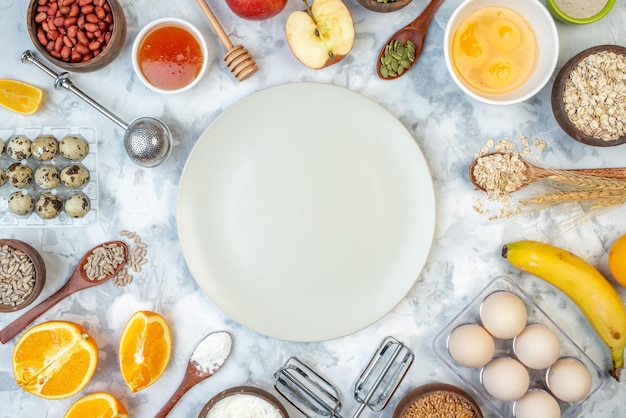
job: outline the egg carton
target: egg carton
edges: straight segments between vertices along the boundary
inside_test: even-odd
[[[527,323],[541,323],[553,330],[560,339],[560,357],[572,357],[578,359],[586,367],[590,374],[592,383],[589,393],[582,401],[571,403],[563,402],[557,398],[561,411],[561,418],[570,418],[580,409],[584,402],[598,390],[604,382],[604,372],[532,299],[529,295],[510,279],[506,277],[497,277],[490,283],[456,316],[452,319],[434,339],[433,347],[436,354],[465,384],[469,386],[468,390],[474,394],[496,416],[504,418],[514,416],[513,409],[514,401],[501,401],[491,396],[482,385],[480,378],[481,368],[471,368],[460,365],[452,358],[448,350],[448,337],[454,329],[461,325],[469,323],[481,324],[479,312],[482,301],[489,295],[496,291],[507,291],[519,297],[527,309]],[[535,370],[527,368],[530,378],[530,385],[529,389],[538,388],[550,393],[545,377],[547,370]],[[505,356],[517,359],[514,352],[512,339],[502,339],[494,338],[495,344],[495,352],[494,357]]]
[[[29,186],[21,190],[8,182],[0,187],[0,227],[32,228],[41,227],[77,227],[93,225],[97,222],[99,209],[98,186],[97,133],[94,127],[72,126],[44,126],[42,127],[6,128],[0,127],[0,137],[5,143],[5,148],[10,138],[14,135],[24,135],[32,141],[38,136],[43,134],[52,135],[59,141],[68,134],[81,135],[89,145],[89,153],[80,161],[73,161],[65,158],[59,153],[50,161],[43,162],[31,157],[22,162],[31,168],[33,172],[41,165],[53,165],[60,171],[64,167],[70,164],[79,164],[85,167],[89,172],[89,179],[88,183],[77,189],[68,188],[62,183],[53,190],[44,190],[36,185],[34,179]],[[50,192],[60,197],[63,202],[71,195],[79,191],[85,194],[90,200],[91,205],[88,213],[83,218],[72,218],[62,211],[54,219],[43,219],[34,211],[28,215],[20,216],[13,213],[8,206],[8,200],[12,192],[22,190],[33,196],[34,202],[43,192]],[[12,164],[16,162],[7,156],[6,150],[0,158],[0,169],[5,170]]]

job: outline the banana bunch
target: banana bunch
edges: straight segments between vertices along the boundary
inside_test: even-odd
[[[583,259],[568,251],[548,244],[534,241],[520,241],[504,245],[502,249],[502,257],[519,269],[534,275],[550,283],[558,288],[574,301],[588,319],[600,337],[610,349],[612,358],[612,367],[609,373],[619,382],[621,371],[624,365],[624,350],[626,346],[626,308],[619,295],[608,280],[592,266]]]

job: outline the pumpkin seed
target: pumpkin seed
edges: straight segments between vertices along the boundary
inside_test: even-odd
[[[395,39],[387,44],[384,49],[384,54],[381,58],[381,64],[379,68],[379,72],[384,78],[395,77],[402,74],[404,71],[409,69],[415,60],[416,46],[412,41],[407,40],[405,44]]]

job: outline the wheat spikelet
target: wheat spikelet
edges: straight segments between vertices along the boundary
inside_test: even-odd
[[[552,174],[544,180],[547,182],[551,182],[558,186],[571,186],[582,189],[601,189],[622,190],[626,190],[626,179],[593,176],[568,172],[560,170],[549,170]]]

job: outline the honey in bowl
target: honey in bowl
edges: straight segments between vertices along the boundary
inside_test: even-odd
[[[515,11],[506,7],[498,6],[488,6],[474,11],[465,18],[454,33],[451,48],[452,63],[458,75],[469,88],[478,92],[490,94],[503,94],[513,91],[522,85],[531,75],[536,65],[538,58],[538,47],[535,33],[531,25],[519,14]]]
[[[204,72],[206,65],[206,47],[200,33],[191,25],[178,19],[157,20],[144,28],[138,37],[135,45],[134,58],[135,69],[146,84],[158,91],[168,93],[173,93],[185,90],[195,84]]]

